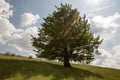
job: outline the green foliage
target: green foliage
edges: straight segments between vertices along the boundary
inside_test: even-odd
[[[0,55],[0,80],[120,80],[120,70],[116,69],[103,68],[99,67],[84,65],[72,64],[73,67],[71,68],[66,68],[62,66],[61,67],[61,63],[50,62],[46,61],[42,61],[39,59],[30,59],[26,57],[26,58],[21,57],[13,56]]]
[[[44,17],[44,22],[41,24],[43,28],[39,29],[38,37],[36,37],[32,36],[32,45],[36,48],[34,51],[38,52],[37,56],[40,57],[48,58],[50,59],[63,58],[64,62],[64,66],[70,66],[69,61],[70,60],[78,61],[82,63],[87,63],[87,64],[91,62],[94,58],[95,53],[96,54],[99,54],[98,48],[102,41],[99,36],[95,37],[94,36],[92,32],[90,30],[90,26],[88,23],[88,19],[87,21],[85,14],[84,17],[82,17],[80,16],[78,11],[76,10],[78,9],[73,9],[72,10],[71,5],[67,4],[63,5],[62,3],[61,6],[62,7],[57,7],[56,6],[57,10],[53,12],[53,13],[49,15],[45,18]]]

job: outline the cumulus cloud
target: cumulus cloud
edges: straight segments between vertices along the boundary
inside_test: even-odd
[[[0,42],[1,44],[5,44],[8,38],[9,39],[10,38],[12,34],[22,32],[24,30],[18,29],[17,29],[14,27],[15,26],[11,24],[13,23],[10,23],[8,19],[4,18],[0,18]]]
[[[13,14],[13,6],[9,4],[9,3],[4,0],[0,0],[0,44],[5,44],[3,45],[9,46],[7,45],[14,47],[20,51],[29,52],[33,50],[33,47],[31,45],[31,35],[35,35],[34,36],[37,34],[37,28],[35,27],[30,27],[26,29],[16,29],[14,25],[9,21],[9,19]],[[35,14],[37,15],[35,15],[31,13],[24,13],[21,17],[21,25],[25,27],[28,26],[30,26],[36,23],[39,18],[40,18],[39,15]]]
[[[92,31],[96,34],[94,35],[100,35],[103,40],[104,38],[104,40],[101,47],[100,48],[101,55],[97,56],[96,54],[95,59],[91,64],[101,66],[115,68],[119,68],[120,70],[120,58],[119,60],[120,54],[120,44],[119,46],[120,39],[119,41],[120,34],[119,36],[120,32],[119,33],[120,25],[120,14],[118,13],[116,13],[112,15],[107,17],[95,15],[94,14],[90,14],[88,17],[90,21]]]
[[[16,30],[13,25],[9,22],[8,18],[13,15],[13,13],[12,6],[4,0],[0,0],[0,33],[2,37],[5,36],[10,36],[15,30],[16,32]]]
[[[8,18],[13,15],[13,9],[12,11],[13,6],[12,6],[4,0],[0,0],[0,17],[7,18]]]
[[[38,32],[38,28],[34,27],[30,27],[28,28],[24,31],[21,33],[12,35],[9,41],[8,42],[9,46],[13,46],[14,47],[20,51],[23,51],[28,53],[32,52],[33,48],[31,44],[31,35],[36,36]]]
[[[120,14],[118,13],[115,14],[111,16],[106,17],[100,16],[95,16],[91,19],[92,27],[93,32],[94,32],[99,35],[101,35],[102,38],[106,38],[103,40],[107,40],[111,38],[116,32],[118,28],[119,26],[120,28],[120,22],[119,24],[120,18]]]
[[[96,56],[96,59],[90,64],[94,65],[106,67],[116,68],[120,69],[120,58],[119,60],[120,54],[120,45],[118,45],[114,47],[109,51],[108,51],[104,49],[100,49],[101,54],[102,53],[100,56]]]
[[[8,2],[4,0],[0,0],[0,46],[4,45],[5,47],[10,46],[14,47],[15,48],[19,51],[17,52],[21,51],[25,53],[30,53],[30,55],[34,57],[35,57],[35,55],[33,56],[33,52],[34,54],[33,50],[32,52],[33,48],[31,44],[31,35],[35,35],[33,36],[37,35],[38,29],[37,27],[31,27],[31,25],[35,24],[38,20],[40,18],[39,15],[35,14],[37,15],[35,15],[31,13],[24,13],[21,17],[21,24],[23,27],[27,27],[28,28],[23,28],[22,30],[21,28],[17,29],[9,20],[11,16],[12,17],[14,15],[13,12],[13,6],[8,3]],[[11,49],[6,49],[8,50],[12,49],[10,48]]]
[[[9,17],[13,15],[13,13],[12,6],[4,0],[0,0],[0,42],[1,44],[5,44],[7,39],[10,37],[11,37],[12,34],[17,32],[18,33],[22,31],[21,29],[16,29],[13,24],[9,21]]]
[[[26,27],[30,26],[36,23],[40,17],[39,16],[38,14],[35,15],[31,13],[23,13],[25,14],[21,15],[21,26]]]
[[[13,34],[15,32],[20,32],[21,30],[20,29],[16,29],[9,21],[8,19],[4,18],[0,18],[0,34],[2,34],[4,36],[10,37],[12,33]]]
[[[5,42],[3,38],[3,36],[4,35],[0,34],[0,44],[5,44]]]

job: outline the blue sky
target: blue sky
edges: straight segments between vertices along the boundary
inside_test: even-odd
[[[103,40],[104,38],[104,40],[100,48],[100,52],[103,53],[99,56],[96,56],[96,59],[90,64],[93,65],[102,66],[106,67],[119,68],[120,70],[120,58],[119,60],[120,54],[120,9],[120,4],[119,6],[120,0],[0,0],[0,52],[5,52],[9,51],[10,52],[15,53],[18,55],[22,55],[27,56],[31,55],[34,56],[34,52],[31,50],[35,49],[32,47],[30,42],[31,36],[30,37],[31,34],[35,36],[37,35],[37,29],[41,27],[40,23],[42,23],[44,18],[50,14],[56,9],[54,5],[59,6],[61,2],[62,3],[67,3],[71,4],[73,8],[77,8],[80,13],[80,14],[82,17],[85,13],[91,25],[91,29],[94,33],[96,35],[100,35]]]

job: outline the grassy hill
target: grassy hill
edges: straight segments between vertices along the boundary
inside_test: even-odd
[[[72,64],[72,68],[66,68],[62,66],[62,63],[60,63],[49,61],[44,61],[36,59],[31,59],[23,57],[12,56],[0,55],[0,80],[120,80],[120,70],[116,69],[105,68],[92,66],[86,65],[82,65]]]

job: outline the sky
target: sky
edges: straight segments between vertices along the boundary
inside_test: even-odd
[[[55,5],[59,7],[61,3],[67,3],[72,5],[72,8],[77,8],[80,13],[80,14],[82,17],[85,13],[86,15],[86,16],[89,21],[91,30],[93,31],[95,35],[100,35],[101,39],[103,39],[103,43],[101,45],[99,49],[101,53],[101,55],[97,56],[96,54],[95,59],[91,64],[92,65],[106,67],[115,68],[120,69],[120,4],[119,6],[120,0],[0,0],[0,53],[2,53],[9,52],[14,53],[17,55],[29,56],[30,55],[34,57],[35,52],[33,52],[33,48],[34,49],[31,44],[31,35],[36,36],[37,36],[38,31],[38,27],[39,28],[43,27],[40,25],[43,21],[43,18],[47,17],[50,14],[55,10],[56,10]]]

